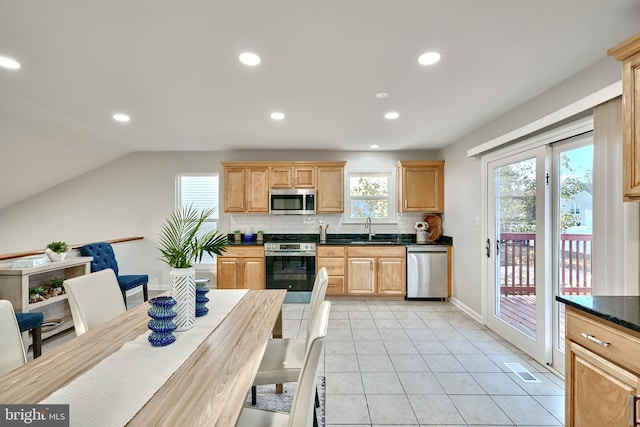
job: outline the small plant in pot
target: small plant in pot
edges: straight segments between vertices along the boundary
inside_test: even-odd
[[[55,241],[48,244],[45,249],[45,253],[49,259],[53,262],[63,261],[70,249],[66,242],[60,241]]]
[[[36,287],[34,288],[30,288],[29,291],[29,302],[32,303],[38,302],[44,299],[42,295],[44,293],[44,289],[41,287]]]
[[[241,241],[241,231],[239,230],[234,230],[233,232],[234,236],[234,240],[236,243],[240,243]]]
[[[49,294],[51,297],[60,295],[64,293],[63,282],[65,281],[61,278],[52,278],[49,283],[48,288],[49,286]]]
[[[167,263],[171,268],[170,275],[171,295],[178,302],[174,308],[178,316],[173,320],[177,326],[176,331],[190,329],[195,322],[195,270],[192,266],[193,263],[201,261],[204,253],[222,255],[228,243],[226,236],[217,230],[206,233],[200,233],[200,229],[207,218],[213,214],[214,209],[198,210],[191,205],[181,210],[176,210],[167,218],[161,230],[159,241],[159,249],[162,255],[161,260]]]

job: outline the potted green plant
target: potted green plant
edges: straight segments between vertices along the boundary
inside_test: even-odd
[[[201,261],[204,253],[220,255],[225,251],[228,244],[226,236],[217,230],[202,234],[200,230],[206,219],[213,214],[214,209],[201,210],[195,209],[192,205],[175,211],[166,220],[162,227],[159,239],[159,249],[162,255],[161,260],[165,262],[171,267],[170,276],[171,295],[178,302],[174,308],[177,314],[174,322],[177,326],[176,331],[186,330],[192,327],[195,322],[195,270],[191,264]]]
[[[66,242],[60,241],[55,241],[48,244],[45,249],[45,253],[50,260],[50,261],[55,262],[63,261],[70,249]]]
[[[241,231],[239,230],[235,230],[233,231],[234,237],[234,242],[239,243],[241,242]]]
[[[50,296],[55,296],[63,294],[64,292],[63,284],[64,280],[61,278],[52,278],[49,282],[48,287],[50,290]]]
[[[30,303],[34,303],[40,301],[42,298],[41,294],[44,293],[44,289],[41,287],[35,287],[33,288],[29,288],[29,301]]]
[[[262,243],[263,242],[264,234],[263,230],[258,230],[257,233],[257,241],[258,243]]]

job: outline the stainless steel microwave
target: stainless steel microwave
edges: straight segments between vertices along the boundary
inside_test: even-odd
[[[270,214],[316,214],[316,189],[270,189]]]

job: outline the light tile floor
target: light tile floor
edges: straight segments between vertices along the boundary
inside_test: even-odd
[[[564,383],[560,378],[463,313],[450,303],[333,299],[329,327],[321,369],[326,377],[326,427],[429,426],[562,426],[564,421]],[[284,337],[304,337],[308,306],[304,304],[286,304],[283,309]],[[529,370],[540,382],[527,384],[503,364],[516,361]]]
[[[557,376],[463,313],[450,303],[333,299],[329,327],[321,368],[326,378],[326,427],[435,426],[562,426],[564,421],[564,383]],[[284,337],[305,337],[308,304],[285,304],[283,308]],[[541,382],[525,383],[503,364],[516,361],[529,370]],[[72,330],[43,342],[43,353],[76,336]],[[143,302],[140,293],[129,297],[130,308]]]

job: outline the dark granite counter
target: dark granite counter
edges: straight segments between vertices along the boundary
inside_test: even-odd
[[[640,297],[636,296],[556,296],[556,300],[576,309],[590,314],[640,333]]]
[[[229,246],[240,246],[244,245],[253,246],[262,246],[266,243],[273,242],[311,242],[325,246],[342,246],[349,245],[353,242],[368,242],[368,234],[328,234],[325,242],[320,242],[319,234],[264,234],[262,242],[257,242],[255,234],[252,240],[247,241],[243,234],[241,242],[235,242],[233,238],[233,234],[228,234]],[[372,242],[378,242],[382,245],[389,246],[404,246],[416,244],[416,238],[415,234],[377,234],[372,237]],[[442,236],[436,241],[427,243],[426,245],[452,245],[452,237],[448,236]]]

